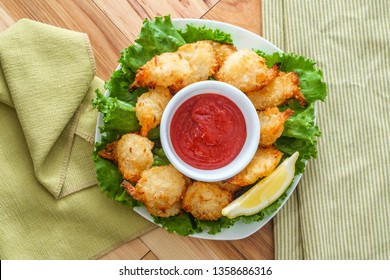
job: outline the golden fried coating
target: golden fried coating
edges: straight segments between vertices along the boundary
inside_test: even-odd
[[[198,42],[182,45],[176,52],[187,61],[189,65],[191,70],[190,74],[183,78],[182,82],[174,84],[169,88],[174,92],[176,92],[188,85],[196,82],[206,80],[216,72],[218,66],[214,50],[210,41],[198,41]]]
[[[284,123],[294,112],[293,110],[289,109],[283,112],[279,111],[278,107],[271,108],[267,108],[266,110],[257,112],[261,126],[260,135],[260,147],[267,147],[272,146],[275,141],[280,137],[283,132],[284,128]]]
[[[117,147],[118,141],[116,141],[106,145],[105,149],[99,151],[98,154],[100,157],[114,162],[117,163]]]
[[[287,101],[288,99],[293,98],[299,102],[301,106],[306,106],[306,101],[298,85],[299,83],[299,79],[298,75],[294,72],[285,73],[280,71],[278,75],[263,88],[261,90],[249,92],[247,94],[248,97],[252,102],[257,110],[264,110],[267,108],[275,107],[280,105]]]
[[[214,182],[214,183],[227,190],[233,193],[237,191],[237,190],[241,188],[241,186],[238,186],[234,184],[224,181],[217,181],[219,182]]]
[[[141,126],[140,135],[146,137],[151,129],[156,127],[160,124],[163,112],[168,103],[172,97],[171,93],[167,88],[161,87],[157,87],[155,88],[151,88],[148,92],[144,93],[138,98],[137,103],[135,108],[136,116]]]
[[[283,153],[276,149],[276,148],[272,146],[268,148],[259,148],[250,162],[242,171],[233,177],[227,180],[229,182],[240,186],[244,186],[249,185],[255,183],[259,179],[268,175],[271,174],[278,164],[283,154]]]
[[[143,172],[141,178],[137,183],[135,187],[129,184],[122,184],[131,196],[135,199],[143,202],[147,210],[153,215],[161,217],[167,217],[179,214],[181,209],[181,201],[184,195],[186,188],[186,181],[184,176],[171,165],[164,166],[153,167]]]
[[[221,210],[226,206],[232,201],[233,197],[231,192],[223,188],[215,183],[209,183],[196,181],[188,187],[182,202],[182,206],[184,210],[191,213],[195,217],[201,220],[215,220],[219,219],[222,215]]]
[[[116,154],[118,165],[118,169],[122,174],[123,178],[132,182],[135,182],[139,180],[142,172],[147,169],[150,168],[153,162],[153,157],[152,150],[154,143],[147,138],[134,133],[130,133],[122,136],[117,145],[116,150]]]
[[[278,72],[278,68],[276,65],[270,69],[266,66],[264,58],[258,55],[254,51],[246,49],[241,49],[228,56],[215,76],[217,80],[228,83],[238,88],[244,92],[248,92],[258,90],[265,86],[266,84],[276,76]]]
[[[218,66],[217,68],[219,69],[227,58],[229,56],[238,50],[236,48],[234,45],[225,44],[221,44],[213,41],[210,41],[213,47],[214,51],[215,51],[216,59]]]
[[[137,87],[141,86],[146,87],[157,87],[155,86],[169,87],[173,85],[177,85],[181,84],[183,80],[189,76],[191,72],[191,68],[187,60],[183,58],[181,54],[174,52],[176,53],[164,53],[160,55],[154,57],[143,66],[139,68],[136,74],[134,83],[129,87]]]

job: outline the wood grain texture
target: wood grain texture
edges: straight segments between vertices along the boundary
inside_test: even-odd
[[[115,250],[101,257],[100,259],[105,260],[110,260],[131,259],[143,259],[150,251],[150,249],[138,238],[134,239],[121,246],[121,250]]]
[[[262,33],[261,20],[261,0],[225,0],[220,2],[212,8],[209,12],[205,14],[202,18],[206,19],[210,19],[224,22],[232,24],[243,28],[253,32],[259,35],[263,34]]]
[[[132,43],[140,31],[144,19],[160,15],[170,14],[174,18],[201,18],[222,21],[242,27],[261,35],[261,4],[259,0],[158,0],[119,0],[115,1],[103,0],[0,0],[0,31],[4,30],[21,18],[28,18],[56,26],[87,33],[93,47],[97,69],[97,75],[104,80],[108,80],[119,59],[120,51]],[[274,259],[272,221],[259,231],[245,239],[233,241],[213,241],[179,236],[169,233],[163,229],[157,228],[125,244],[100,258],[106,260],[124,259],[145,260],[168,259],[224,259],[228,260],[255,259]]]
[[[159,259],[180,259],[178,260],[190,259],[194,260],[198,259],[244,259],[244,257],[230,241],[214,241],[188,237],[179,236],[175,234],[171,234],[161,228],[157,228],[140,237],[140,238],[154,253]]]
[[[0,3],[0,31],[4,31],[5,30],[13,24],[15,23],[15,20],[6,12],[5,8],[1,2]]]
[[[141,259],[144,260],[159,260],[155,254],[151,251],[150,251]]]
[[[247,259],[253,260],[258,259],[270,260],[275,258],[274,250],[273,227],[272,219],[271,221],[258,231],[252,235],[244,239],[231,241],[231,242],[242,255]]]
[[[107,16],[125,35],[133,41],[138,35],[142,26],[143,20],[146,18],[150,19],[156,16],[169,15],[173,18],[199,18],[205,14],[208,10],[216,4],[219,0],[189,0],[181,1],[161,0],[157,1],[153,0],[118,0],[114,1],[108,0],[93,0],[94,2]]]
[[[1,0],[5,12],[15,21],[22,18],[27,18],[56,26],[86,33],[89,37],[94,52],[97,70],[97,75],[104,80],[108,79],[115,68],[120,55],[120,51],[131,43],[129,39],[109,20],[108,20],[103,12],[91,1],[79,0],[74,0],[70,1],[66,0],[51,1],[43,0]]]

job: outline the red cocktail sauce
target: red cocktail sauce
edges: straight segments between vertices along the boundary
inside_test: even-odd
[[[173,147],[180,158],[185,162],[195,168],[206,170],[210,170],[220,168],[229,164],[240,152],[245,142],[247,131],[244,116],[238,107],[229,99],[221,95],[209,93],[197,95],[184,102],[177,110],[174,114],[170,127],[170,135]]]

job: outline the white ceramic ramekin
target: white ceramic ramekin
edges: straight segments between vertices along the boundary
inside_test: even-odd
[[[194,83],[184,88],[175,94],[165,109],[163,114],[160,126],[160,137],[163,149],[167,157],[173,166],[185,175],[195,180],[207,182],[212,182],[225,180],[234,176],[247,166],[253,157],[259,145],[260,133],[260,122],[256,110],[251,102],[243,92],[231,85],[223,82],[210,80]],[[205,170],[192,167],[181,159],[175,151],[170,138],[170,125],[175,111],[187,100],[197,95],[209,93],[222,95],[228,98],[238,106],[244,116],[247,134],[245,142],[240,152],[233,161],[221,168],[209,170]]]

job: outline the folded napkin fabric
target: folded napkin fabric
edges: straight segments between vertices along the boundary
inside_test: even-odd
[[[328,96],[326,102],[317,104],[317,123],[323,133],[318,144],[318,158],[310,161],[294,195],[274,220],[276,259],[390,259],[390,147],[389,143],[390,129],[390,85],[389,81],[390,65],[390,7],[388,1],[349,0],[345,1],[329,0],[324,1],[284,0],[273,1],[263,0],[263,36],[281,48],[284,52],[293,52],[315,60],[323,71],[325,80],[328,86]]]
[[[21,126],[23,130],[34,166],[34,171],[38,179],[54,197],[58,198],[83,188],[96,184],[93,172],[83,175],[79,182],[68,182],[67,171],[69,159],[72,155],[72,151],[82,150],[77,147],[73,150],[71,145],[79,145],[80,141],[73,142],[79,116],[89,106],[91,96],[85,97],[95,73],[93,57],[87,44],[80,49],[79,36],[67,36],[68,40],[67,45],[57,46],[52,46],[60,41],[63,35],[48,25],[44,25],[28,20],[21,20],[18,24],[1,34],[0,49],[2,71],[9,91],[2,92],[1,97],[4,103],[15,108]],[[94,170],[89,159],[79,163],[89,165],[85,170]],[[52,48],[61,48],[61,51],[53,52]],[[83,40],[89,40],[84,33]],[[71,186],[80,185],[72,190]]]
[[[92,156],[97,111],[92,108],[91,102],[96,88],[103,89],[103,81],[95,76],[95,65],[91,47],[86,34],[70,31],[30,20],[22,19],[0,35],[0,121],[1,125],[0,144],[0,259],[83,259],[96,257],[152,228],[151,224],[126,207],[108,199],[98,188]]]

